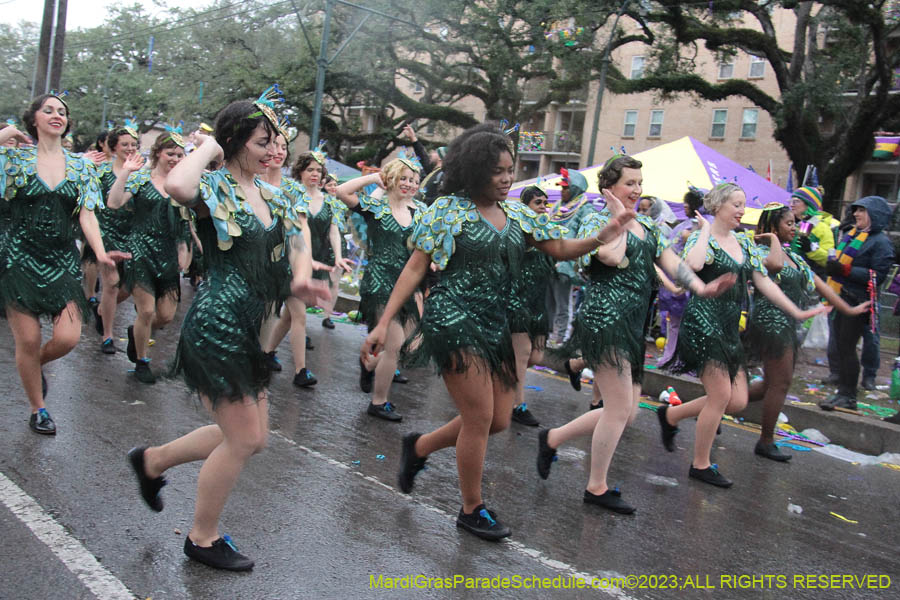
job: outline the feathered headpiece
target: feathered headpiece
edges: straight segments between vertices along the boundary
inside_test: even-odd
[[[628,155],[625,148],[623,144],[618,151],[613,147],[609,147],[613,154],[606,160],[601,170],[601,171],[605,169],[615,160],[623,157]]]
[[[186,147],[182,136],[183,134],[183,121],[179,121],[178,127],[167,124],[164,125],[165,131],[169,134],[163,141],[171,140],[177,145],[182,148]]]
[[[126,118],[124,124],[122,128],[131,136],[136,139],[139,139],[137,117],[133,116],[132,118]]]
[[[253,104],[260,110],[249,115],[250,118],[255,118],[259,116],[263,116],[268,120],[272,127],[278,130],[279,120],[275,112],[275,104],[284,102],[283,94],[276,82],[264,91]]]
[[[405,151],[401,149],[397,155],[397,159],[401,161],[405,166],[418,173],[422,173],[422,165],[420,161],[416,155],[408,156]]]
[[[509,121],[505,119],[502,119],[499,124],[499,129],[501,134],[508,138],[508,146],[510,153],[515,160],[516,155],[517,139],[517,134],[520,128],[520,124],[518,123],[509,128]]]
[[[310,152],[314,160],[320,165],[324,167],[327,159],[327,153],[325,152],[325,148],[326,140],[320,140],[319,144],[315,149]]]
[[[281,116],[278,120],[277,129],[279,133],[283,136],[286,142],[290,142],[289,128],[291,124],[290,119],[286,116]]]
[[[52,89],[48,94],[59,100],[65,107],[68,113],[69,109],[69,106],[64,98],[69,95],[67,90],[57,91]]]

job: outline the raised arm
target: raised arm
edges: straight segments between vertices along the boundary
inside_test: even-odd
[[[107,198],[107,208],[116,209],[123,207],[131,198],[132,194],[124,190],[130,175],[134,172],[140,169],[144,163],[143,157],[136,152],[127,158],[124,163],[123,168],[109,192]]]
[[[358,192],[361,189],[373,183],[381,187],[384,186],[379,173],[372,173],[372,174],[356,178],[348,181],[338,186],[336,190],[336,197],[349,208],[352,209],[359,205]]]
[[[709,222],[701,215],[697,212],[697,218],[700,231],[698,240],[685,257],[685,262],[694,272],[702,270],[705,263],[707,249],[711,232]]]
[[[182,205],[189,206],[193,205],[198,193],[200,181],[207,165],[214,160],[219,161],[224,157],[222,149],[215,139],[200,133],[195,133],[195,138],[200,145],[184,159],[177,164],[170,172],[166,180],[165,191],[177,202]],[[199,207],[198,213],[204,209]]]

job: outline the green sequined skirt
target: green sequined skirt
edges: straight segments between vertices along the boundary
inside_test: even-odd
[[[787,351],[791,350],[795,359],[799,345],[796,321],[790,317],[760,294],[757,295],[745,334],[745,346],[750,357],[756,360],[777,359],[782,357]]]
[[[404,345],[401,352],[401,361],[404,366],[411,367],[435,366],[438,373],[463,373],[471,369],[485,368],[509,388],[516,385],[515,359],[506,312],[507,308],[502,299],[478,301],[468,298],[464,300],[442,288],[439,284],[425,301],[425,310],[417,329]]]
[[[48,247],[24,236],[12,236],[11,231],[0,250],[0,305],[37,316],[48,316],[54,318],[60,315],[69,303],[74,301],[80,319],[84,320],[90,313],[81,283],[82,277],[77,250],[73,243],[69,248]],[[12,237],[17,237],[16,244],[12,243]]]
[[[746,359],[739,333],[739,324],[741,309],[740,304],[728,298],[704,298],[692,295],[685,310],[679,332],[675,355],[671,361],[663,366],[677,373],[694,372],[701,377],[707,369],[715,369],[727,372],[732,381],[745,366]]]
[[[397,267],[393,266],[389,267],[370,261],[363,276],[360,286],[360,298],[359,311],[370,332],[375,327],[389,299],[394,286],[405,264],[401,264]],[[418,307],[412,295],[401,307],[394,319],[404,326],[408,323],[418,323],[420,318]]]
[[[261,323],[267,307],[263,299],[251,291],[245,280],[234,271],[223,274],[218,273],[202,283],[184,320],[172,370],[173,375],[182,375],[189,388],[209,398],[213,405],[222,398],[236,402],[245,396],[254,397],[268,386],[270,374],[259,339]]]
[[[132,292],[135,286],[140,287],[158,299],[166,295],[173,295],[176,299],[180,298],[180,277],[176,241],[169,238],[152,237],[145,234],[133,234],[128,242],[133,257],[126,264],[124,277],[121,284],[127,291]]]
[[[563,347],[561,352],[567,357],[579,352],[590,368],[613,366],[620,372],[628,365],[633,383],[642,383],[645,348],[643,330],[649,303],[649,293],[639,293],[623,288],[615,295],[605,293],[606,286],[589,283],[585,290],[585,298],[574,318],[572,335]]]

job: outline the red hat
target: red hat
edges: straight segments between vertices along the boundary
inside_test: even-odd
[[[569,173],[567,168],[563,167],[559,169],[562,178],[557,185],[560,187],[569,187]]]

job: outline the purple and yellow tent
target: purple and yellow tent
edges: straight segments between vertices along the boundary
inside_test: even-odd
[[[747,197],[747,208],[743,221],[747,224],[755,224],[759,217],[760,210],[766,203],[774,201],[788,204],[790,193],[691,137],[687,136],[679,139],[632,155],[643,163],[643,193],[661,198],[670,204],[677,216],[683,218],[682,200],[690,185],[708,190],[721,181],[734,181],[745,190]],[[602,198],[597,187],[597,177],[603,165],[599,164],[579,170],[587,179],[589,185],[587,193],[595,205],[602,206]],[[545,179],[541,184],[551,201],[559,199],[559,175]],[[518,197],[528,183],[515,184],[509,193],[510,197]]]

